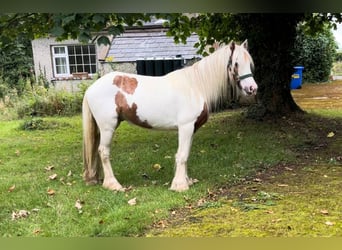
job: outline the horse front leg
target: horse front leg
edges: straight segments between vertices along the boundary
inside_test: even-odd
[[[187,170],[187,162],[189,155],[192,142],[192,139],[194,131],[194,124],[193,123],[180,126],[178,130],[178,148],[177,152],[175,156],[175,175],[172,182],[170,189],[171,190],[180,192],[188,190],[190,185],[192,184],[192,180],[188,177]]]

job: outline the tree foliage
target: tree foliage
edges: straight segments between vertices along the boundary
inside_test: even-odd
[[[24,35],[20,35],[10,43],[6,43],[0,44],[0,75],[1,81],[7,84],[4,87],[2,82],[1,84],[0,91],[0,98],[4,96],[8,89],[12,88],[17,90],[19,94],[23,91],[25,83],[24,79],[31,76],[33,64],[32,59],[32,54],[31,43],[29,39]]]
[[[17,13],[15,14],[0,14],[0,42],[6,43],[14,39],[19,34],[26,34],[31,39],[44,36],[51,35],[55,37],[59,40],[72,39],[77,39],[82,42],[88,42],[100,33],[107,35],[116,35],[121,34],[124,30],[125,25],[141,25],[143,21],[149,21],[151,15],[135,13],[136,14],[125,13],[121,14],[117,13]],[[100,41],[105,44],[110,42],[106,35],[100,38]]]

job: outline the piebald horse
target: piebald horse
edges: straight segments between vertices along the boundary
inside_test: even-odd
[[[258,88],[252,73],[253,61],[247,49],[247,40],[240,45],[231,42],[191,66],[174,71],[164,76],[155,77],[119,72],[111,72],[96,80],[86,91],[83,101],[83,142],[84,180],[89,184],[95,184],[100,182],[100,167],[102,162],[104,179],[102,184],[104,188],[121,191],[125,190],[115,177],[110,161],[111,143],[114,132],[121,122],[125,120],[133,124],[150,129],[178,129],[178,149],[175,155],[175,172],[170,189],[176,191],[186,191],[193,182],[187,173],[187,163],[194,133],[208,120],[209,113],[212,109],[221,99],[226,97],[229,84],[236,84],[243,95],[251,96],[256,94]]]

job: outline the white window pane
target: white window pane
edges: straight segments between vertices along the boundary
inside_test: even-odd
[[[66,74],[67,73],[67,69],[66,65],[64,66],[56,66],[57,75],[58,74]]]
[[[54,47],[54,53],[57,54],[65,54],[65,47]]]
[[[66,65],[66,58],[60,57],[59,58],[55,58],[56,64],[56,66],[65,65]]]
[[[56,69],[56,73],[59,74],[66,74],[67,72],[67,63],[66,58],[61,57],[59,58],[55,58]]]

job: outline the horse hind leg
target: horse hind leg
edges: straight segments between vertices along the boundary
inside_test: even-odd
[[[113,129],[117,126],[111,126],[111,128],[109,129],[104,129],[100,130],[101,137],[99,147],[98,149],[103,168],[104,179],[103,182],[103,187],[110,190],[117,191],[124,191],[124,189],[120,183],[119,183],[114,174],[112,168],[110,161],[110,151],[112,138],[113,134]]]
[[[191,147],[194,130],[194,124],[191,123],[186,125],[180,126],[178,132],[178,143],[179,143],[177,152],[175,156],[175,162],[176,166],[175,175],[172,182],[170,189],[171,190],[180,192],[188,190],[190,185],[194,182],[188,177],[187,170],[187,162],[189,155]]]

